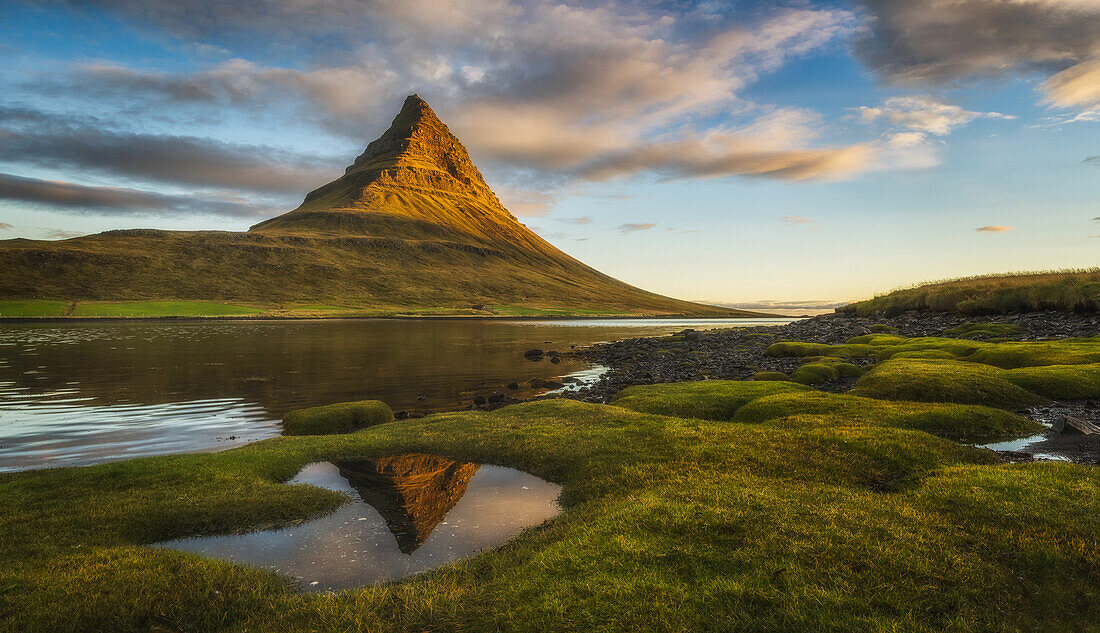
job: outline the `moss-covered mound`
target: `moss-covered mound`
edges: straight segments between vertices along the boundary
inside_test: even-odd
[[[924,359],[898,359],[880,363],[860,379],[851,394],[882,399],[927,402],[945,402],[982,405],[1006,409],[1018,409],[1043,403],[1044,398],[1007,380],[1003,370],[975,363],[946,360]]]
[[[334,404],[290,411],[283,419],[283,435],[323,435],[349,432],[366,427],[389,422],[394,419],[392,410],[384,402],[373,400],[360,401]]]
[[[645,413],[709,420],[730,420],[739,408],[756,399],[767,395],[805,391],[807,387],[787,382],[766,380],[762,381],[705,381],[634,386],[622,390],[612,401],[613,405]]]
[[[1029,419],[995,408],[967,405],[906,402],[884,402],[878,399],[813,391],[778,394],[760,398],[740,408],[733,418],[736,422],[759,423],[800,415],[826,415],[845,420],[847,424],[863,424],[916,430],[958,441],[977,443],[989,442],[1034,434],[1042,430],[1041,425]]]

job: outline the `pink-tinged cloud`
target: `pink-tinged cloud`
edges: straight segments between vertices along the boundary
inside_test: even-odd
[[[1002,225],[989,225],[975,228],[976,232],[988,233],[1001,233],[1015,230],[1015,228],[1010,226]]]
[[[626,223],[617,227],[625,234],[640,231],[649,230],[657,226],[656,223]]]

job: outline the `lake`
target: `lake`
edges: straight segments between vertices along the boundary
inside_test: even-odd
[[[280,434],[280,418],[291,409],[361,399],[380,399],[396,410],[438,410],[470,402],[474,396],[508,392],[507,383],[595,373],[587,363],[564,357],[559,364],[524,359],[523,351],[533,348],[566,351],[575,346],[694,329],[783,324],[793,319],[603,319],[532,321],[366,319],[362,320],[264,321],[176,321],[0,323],[0,471],[87,464],[151,454],[220,450]],[[514,394],[521,396],[538,393],[524,386]]]

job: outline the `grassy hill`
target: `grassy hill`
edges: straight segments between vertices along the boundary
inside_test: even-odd
[[[643,291],[603,274],[566,255],[528,229],[501,205],[459,142],[421,99],[410,96],[386,133],[370,144],[340,178],[308,194],[300,208],[256,225],[246,232],[123,230],[60,241],[0,240],[0,317],[67,316],[247,316],[457,315],[508,316],[624,315],[760,316],[750,312],[697,304]]]
[[[891,292],[868,300],[852,303],[837,309],[841,313],[864,315],[879,313],[893,314],[911,310],[960,312],[970,314],[1001,314],[1050,310],[1092,313],[1100,311],[1100,267],[1092,269],[1010,273],[968,277],[928,283]]]

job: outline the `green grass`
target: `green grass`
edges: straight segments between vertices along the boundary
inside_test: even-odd
[[[262,314],[265,310],[251,306],[209,302],[185,301],[141,301],[112,303],[101,302],[77,304],[70,316],[77,317],[196,317],[219,316],[241,316]]]
[[[992,455],[917,431],[883,427],[846,415],[799,415],[750,424],[664,417],[616,407],[557,400],[525,404],[488,413],[461,412],[381,425],[344,435],[276,438],[222,453],[146,458],[98,466],[0,475],[0,629],[19,633],[175,630],[198,631],[699,631],[704,630],[894,632],[1096,630],[1100,617],[1100,473],[1092,467],[1046,463],[995,466]],[[140,545],[167,538],[290,523],[329,511],[345,500],[337,493],[307,486],[280,484],[310,461],[390,454],[422,451],[519,468],[563,485],[564,514],[543,527],[526,531],[502,548],[403,582],[326,595],[298,594],[270,572]]]
[[[40,300],[0,300],[0,318],[48,317],[56,317],[65,316],[70,302],[62,301]]]
[[[350,432],[362,428],[392,421],[394,417],[392,410],[384,402],[373,400],[358,401],[334,404],[295,410],[287,413],[282,422],[284,435],[319,435]]]
[[[1012,273],[962,278],[927,283],[903,289],[838,308],[838,312],[868,316],[881,313],[891,316],[909,310],[949,311],[970,314],[1001,314],[1047,310],[1056,310],[1091,313],[1100,312],[1100,268],[1073,270]]]
[[[763,371],[755,373],[751,380],[756,381],[784,381],[788,380],[787,374],[781,372],[771,371]]]
[[[771,381],[709,381],[703,381],[633,386],[623,390],[612,400],[612,404],[639,412],[709,420],[730,420],[741,406],[766,395],[804,391],[806,387],[785,382]]]
[[[1030,391],[1052,399],[1072,399],[1100,397],[1100,364],[1089,364],[1087,365],[1050,365],[1038,367],[1027,367],[1008,370],[1003,374],[1004,378],[1014,384]]]
[[[824,415],[865,424],[916,430],[958,441],[982,443],[1031,435],[1042,430],[1042,426],[1032,420],[998,409],[980,406],[907,402],[885,402],[881,400],[850,395],[808,391],[804,392],[778,394],[760,398],[740,408],[733,418],[736,422],[759,423],[801,415]]]

